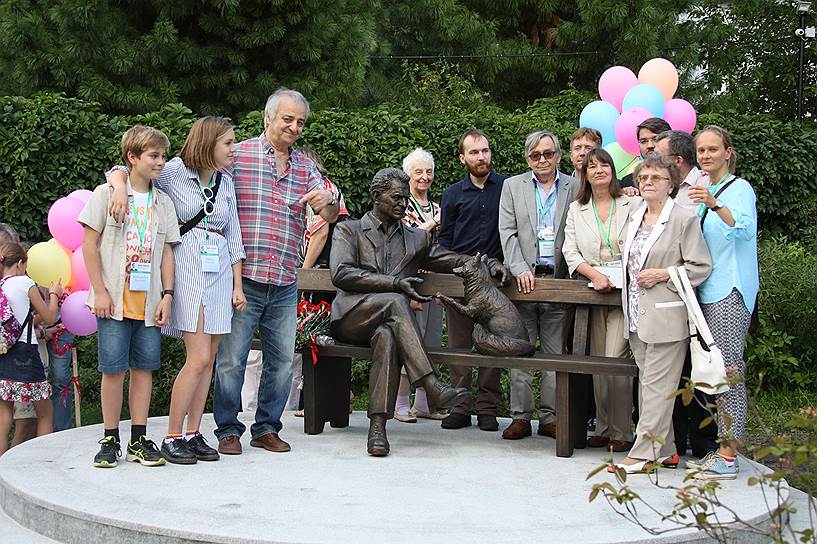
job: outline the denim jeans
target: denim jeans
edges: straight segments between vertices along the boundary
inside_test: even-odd
[[[230,334],[224,335],[219,347],[216,360],[214,395],[214,416],[217,426],[215,434],[218,439],[231,435],[241,436],[247,427],[237,419],[241,408],[241,391],[243,384],[247,359],[256,327],[260,330],[263,358],[255,421],[250,430],[253,439],[282,429],[281,417],[288,397],[291,379],[291,364],[295,343],[297,288],[295,283],[284,286],[258,283],[244,278],[244,289],[247,305],[243,311],[234,311]]]
[[[52,390],[53,420],[53,428],[54,432],[70,429],[72,425],[72,416],[74,387],[71,382],[72,374],[72,349],[67,350],[64,354],[58,356],[53,349],[53,343],[50,339],[47,343]],[[74,339],[73,335],[66,332],[59,336],[58,345],[62,349],[66,343],[73,343]]]

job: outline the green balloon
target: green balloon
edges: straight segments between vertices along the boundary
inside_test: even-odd
[[[641,162],[641,158],[633,155],[624,150],[617,142],[612,142],[603,147],[612,157],[616,171],[616,175],[618,179],[622,179],[625,176],[633,172],[636,166]]]

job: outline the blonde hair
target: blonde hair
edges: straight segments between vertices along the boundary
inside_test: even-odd
[[[227,132],[233,128],[232,124],[224,118],[215,116],[206,116],[199,119],[193,124],[181,149],[179,156],[187,167],[199,170],[216,170],[220,167],[215,163],[214,152],[216,142]]]
[[[731,149],[732,151],[727,165],[730,173],[734,174],[736,166],[737,157],[737,153],[733,147],[731,135],[727,130],[717,125],[707,125],[698,132],[695,137],[696,143],[699,135],[705,132],[712,132],[718,135],[722,141],[725,149]]]
[[[149,148],[159,148],[166,150],[169,146],[169,141],[166,135],[161,131],[152,127],[141,125],[135,125],[129,129],[122,135],[121,144],[121,149],[122,157],[126,165],[130,166],[130,162],[127,154],[132,153],[138,157]]]

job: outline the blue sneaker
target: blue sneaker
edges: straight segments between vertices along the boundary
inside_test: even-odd
[[[710,451],[703,457],[699,459],[695,459],[687,458],[685,465],[688,471],[701,471],[703,466],[710,462],[712,457],[717,455],[717,451]]]
[[[736,479],[739,469],[737,457],[730,461],[718,454],[714,454],[701,463],[700,468],[693,471],[695,479],[706,480],[732,480]]]

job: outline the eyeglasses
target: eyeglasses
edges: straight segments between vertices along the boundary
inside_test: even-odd
[[[656,144],[656,136],[652,137],[639,138],[637,142],[641,145],[645,145],[651,142]]]
[[[672,178],[666,176],[654,175],[639,175],[635,180],[640,184],[646,183],[648,182],[652,184],[656,184],[662,181],[668,181]]]
[[[557,153],[553,150],[549,150],[543,152],[535,151],[529,154],[528,158],[535,162],[539,162],[543,156],[547,160],[551,160]]]
[[[214,194],[212,188],[206,186],[201,188],[202,198],[204,199],[203,208],[206,216],[211,216],[214,212],[214,200],[213,202]]]

